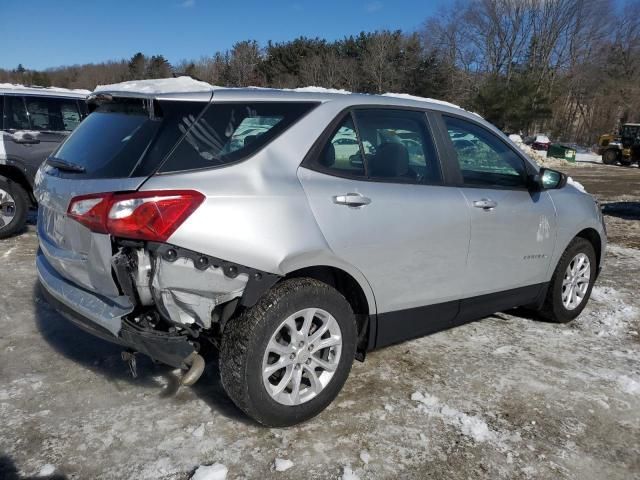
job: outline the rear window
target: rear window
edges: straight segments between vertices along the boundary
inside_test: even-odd
[[[69,138],[54,154],[54,158],[85,168],[84,175],[93,178],[121,178],[130,176],[142,155],[160,127],[161,121],[151,119],[142,101],[123,101],[101,105],[79,125]]]
[[[61,172],[62,175],[81,176],[85,178],[122,178],[151,175],[157,171],[172,172],[220,166],[247,158],[265,145],[312,108],[316,104],[304,103],[236,103],[212,104],[201,102],[169,101],[152,102],[135,99],[118,98],[100,105],[87,117],[53,155],[54,159],[73,164],[84,168],[84,172]]]
[[[158,170],[163,173],[215,167],[237,162],[248,158],[275,138],[318,104],[314,103],[283,102],[281,103],[266,102],[262,103],[212,103],[197,121],[192,118],[185,118],[180,127],[184,137]]]

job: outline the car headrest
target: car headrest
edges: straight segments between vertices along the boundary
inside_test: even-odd
[[[335,146],[330,141],[323,150],[319,160],[321,165],[325,167],[332,167],[335,162]]]
[[[257,135],[247,135],[244,139],[244,146],[248,146],[249,145],[255,141],[257,137]]]
[[[405,176],[409,170],[409,156],[407,148],[403,144],[394,142],[388,142],[380,145],[376,150],[376,154],[371,158],[369,166],[371,171],[371,176],[386,177],[396,177]]]

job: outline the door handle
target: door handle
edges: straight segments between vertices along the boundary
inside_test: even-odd
[[[343,195],[333,196],[333,203],[340,205],[344,205],[352,207],[360,207],[365,206],[371,203],[371,199],[364,196],[358,193],[348,193]]]
[[[497,202],[493,200],[485,198],[481,199],[473,202],[473,206],[477,208],[481,208],[484,210],[488,211],[493,210],[496,206],[497,208]]]

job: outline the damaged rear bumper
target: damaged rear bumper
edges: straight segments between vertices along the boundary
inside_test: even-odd
[[[169,333],[141,327],[128,320],[124,317],[134,311],[134,305],[121,305],[75,286],[58,274],[48,262],[43,253],[39,251],[36,258],[37,271],[43,293],[49,304],[70,321],[82,329],[93,335],[108,341],[145,354],[156,360],[177,368],[185,368],[187,358],[197,350],[188,336],[177,332]]]

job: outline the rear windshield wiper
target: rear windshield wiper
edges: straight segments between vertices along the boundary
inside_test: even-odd
[[[72,163],[62,160],[53,158],[49,158],[47,161],[48,164],[60,170],[65,171],[81,173],[87,172],[86,171],[85,167]]]

